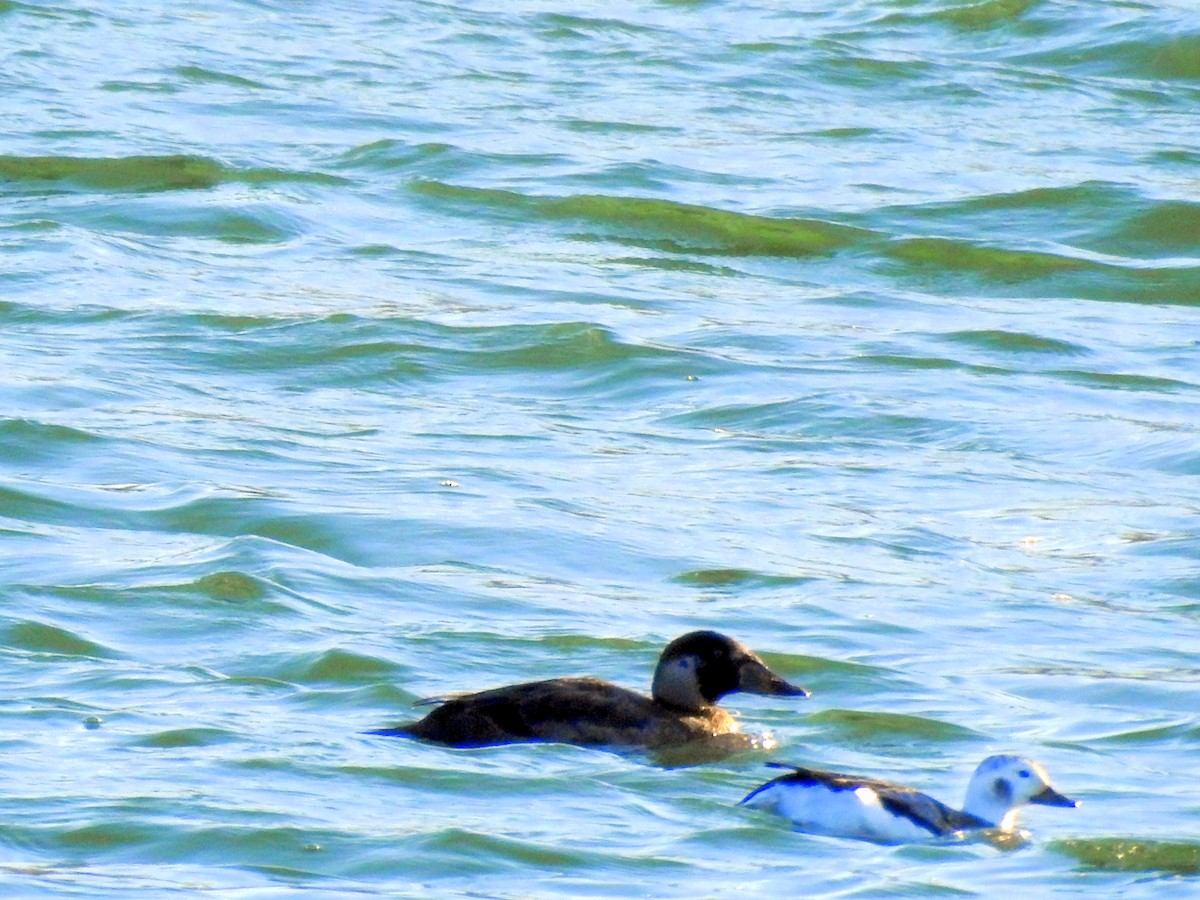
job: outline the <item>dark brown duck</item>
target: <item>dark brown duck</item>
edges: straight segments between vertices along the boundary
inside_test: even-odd
[[[586,745],[624,745],[655,749],[676,746],[738,732],[737,719],[715,704],[725,695],[739,691],[769,695],[808,696],[806,689],[790,684],[771,671],[761,659],[741,643],[712,631],[695,631],[676,639],[665,648],[657,664],[650,697],[594,677],[568,677],[517,684],[449,698],[420,721],[368,733],[412,737],[457,747],[476,747],[523,742],[561,742]]]

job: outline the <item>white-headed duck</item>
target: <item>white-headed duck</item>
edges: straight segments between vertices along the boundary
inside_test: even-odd
[[[1045,770],[1036,762],[1013,755],[994,755],[983,760],[970,778],[962,811],[956,810],[915,789],[885,781],[774,763],[767,765],[791,770],[751,792],[740,803],[774,812],[793,821],[800,831],[824,835],[854,838],[889,844],[923,841],[971,829],[992,829],[1008,833],[1015,829],[1019,808],[1029,803],[1074,808],[1077,803],[1054,789]]]

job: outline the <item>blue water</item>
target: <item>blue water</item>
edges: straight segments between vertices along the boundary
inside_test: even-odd
[[[332,7],[264,2],[45,4],[0,1],[0,499],[3,769],[0,773],[0,891],[12,896],[757,896],[868,897],[1046,895],[1188,896],[1200,889],[1200,722],[1196,710],[1200,561],[1200,35],[1192,3],[1041,0],[617,4],[579,12],[548,4],[353,3]],[[556,675],[593,674],[644,690],[663,644],[695,627],[736,635],[813,698],[731,697],[747,728],[773,735],[779,748],[676,769],[637,755],[552,745],[460,751],[361,734],[414,716],[419,698]],[[898,778],[956,803],[976,762],[997,750],[1033,756],[1081,807],[1028,812],[1029,843],[1014,853],[979,845],[887,848],[798,834],[735,801],[770,775],[767,758]]]

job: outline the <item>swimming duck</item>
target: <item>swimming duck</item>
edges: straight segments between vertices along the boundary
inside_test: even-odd
[[[757,788],[740,802],[746,805],[769,810],[792,820],[802,832],[860,839],[890,844],[920,841],[969,829],[996,829],[1006,833],[1015,830],[1019,808],[1028,803],[1075,808],[1077,802],[1054,790],[1044,769],[1033,761],[1013,755],[994,755],[983,760],[970,778],[962,811],[956,810],[915,789],[884,781],[775,763],[767,765],[792,771]]]
[[[561,742],[584,745],[624,745],[655,749],[676,746],[738,732],[738,723],[732,715],[715,705],[721,697],[739,690],[758,694],[807,697],[809,692],[782,679],[743,644],[713,631],[693,631],[674,640],[663,650],[654,674],[651,697],[594,677],[568,677],[517,684],[439,700],[441,705],[417,722],[367,733],[380,735],[413,737],[456,747],[477,747],[522,742]]]

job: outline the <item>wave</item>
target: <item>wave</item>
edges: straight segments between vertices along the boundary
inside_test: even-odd
[[[1120,837],[1100,837],[1052,840],[1048,845],[1052,850],[1072,857],[1088,868],[1107,871],[1142,872],[1189,876],[1200,875],[1200,843],[1192,841],[1172,841],[1124,836]],[[1170,891],[1164,885],[1164,892]]]
[[[935,292],[955,289],[946,276],[965,276],[992,290],[1136,303],[1200,305],[1199,205],[1179,201],[1159,202],[1109,184],[1091,183],[971,198],[956,202],[880,209],[841,221],[744,213],[656,198],[590,194],[542,196],[504,189],[472,187],[420,179],[410,189],[448,214],[477,216],[481,209],[524,226],[531,222],[569,222],[582,228],[573,234],[577,239],[643,246],[664,255],[805,259],[852,252],[892,276],[913,279]],[[1169,232],[1178,255],[1163,258],[1160,234]],[[1113,211],[1112,217],[1097,214],[1097,203]]]
[[[804,257],[826,254],[870,235],[860,228],[817,219],[776,218],[654,198],[591,194],[553,197],[530,195],[508,190],[467,187],[435,181],[413,181],[412,192],[450,207],[487,208],[507,217],[539,217],[547,221],[566,220],[604,230],[583,233],[585,238],[604,238],[647,246],[670,252],[740,256]]]
[[[1058,69],[1067,69],[1086,75],[1139,80],[1152,83],[1171,82],[1184,86],[1200,87],[1200,32],[1196,32],[1194,24],[1190,26],[1191,33],[1178,33],[1177,27],[1164,23],[1151,23],[1131,28],[1131,23],[1124,22],[1098,33],[1076,27],[1065,42],[1055,47],[1024,54],[1019,58],[1022,63]]]
[[[21,621],[9,625],[0,630],[0,639],[5,647],[33,654],[40,654],[97,659],[119,658],[122,654],[71,631],[48,623],[33,621]]]
[[[344,179],[327,174],[294,172],[271,168],[238,168],[201,156],[176,154],[115,157],[35,156],[0,155],[0,188],[6,182],[26,187],[53,184],[62,189],[69,188],[110,192],[141,192],[209,189],[225,183],[259,184],[292,181],[305,181],[329,184],[343,183]]]
[[[966,727],[922,716],[894,713],[857,710],[827,709],[810,715],[806,722],[837,734],[836,742],[852,741],[855,746],[870,745],[910,744],[915,739],[922,743],[935,742],[942,743],[981,740],[985,735]]]

